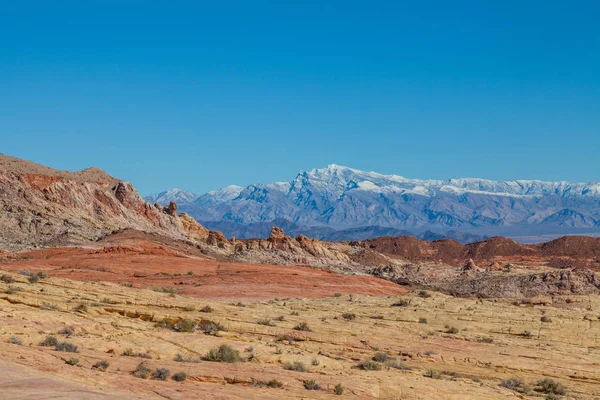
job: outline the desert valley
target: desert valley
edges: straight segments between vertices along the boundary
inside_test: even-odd
[[[594,399],[600,397],[600,238],[570,235],[540,244],[525,244],[500,236],[464,244],[448,239],[428,241],[409,236],[391,236],[349,241],[323,241],[300,235],[291,238],[279,227],[271,227],[268,237],[235,239],[202,226],[173,202],[166,205],[146,203],[132,185],[94,168],[77,172],[60,171],[8,156],[0,156],[0,378],[1,398],[14,399],[185,399],[378,398],[401,399]]]

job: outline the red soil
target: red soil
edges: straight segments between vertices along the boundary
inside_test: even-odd
[[[114,238],[101,242],[100,246],[92,249],[78,248],[57,248],[17,253],[0,263],[0,269],[14,272],[23,269],[33,272],[45,270],[50,276],[85,281],[105,281],[117,283],[131,283],[136,287],[143,288],[156,286],[175,288],[179,294],[202,298],[242,300],[258,300],[295,297],[323,297],[332,296],[337,292],[345,294],[359,294],[383,296],[404,294],[406,290],[398,285],[374,277],[342,275],[314,268],[218,261],[183,252],[184,248],[163,243],[130,237],[114,244]]]

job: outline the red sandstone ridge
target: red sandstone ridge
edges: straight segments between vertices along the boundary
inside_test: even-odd
[[[120,181],[95,167],[77,172],[62,171],[0,154],[0,207],[3,211],[0,215],[0,249],[17,250],[38,247],[48,247],[71,244],[85,244],[98,239],[116,230],[128,228],[149,232],[153,232],[182,240],[190,239],[199,241],[206,240],[209,232],[188,216],[177,216],[177,206],[173,203],[166,207],[153,206],[143,200],[131,183]]]

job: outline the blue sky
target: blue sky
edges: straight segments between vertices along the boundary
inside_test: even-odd
[[[0,152],[63,169],[80,169],[94,165],[135,184],[143,195],[177,186],[200,193],[231,184],[244,184],[292,179],[298,171],[335,164],[416,178],[482,177],[493,179],[600,181],[600,6],[597,1],[441,1],[405,2],[305,1],[301,2],[229,1],[4,1],[0,2]]]

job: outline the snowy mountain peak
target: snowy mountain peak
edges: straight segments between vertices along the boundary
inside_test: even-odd
[[[151,203],[158,203],[161,205],[167,205],[172,201],[178,203],[189,203],[194,201],[199,197],[195,194],[184,190],[180,188],[174,188],[169,190],[147,196],[143,199]]]

